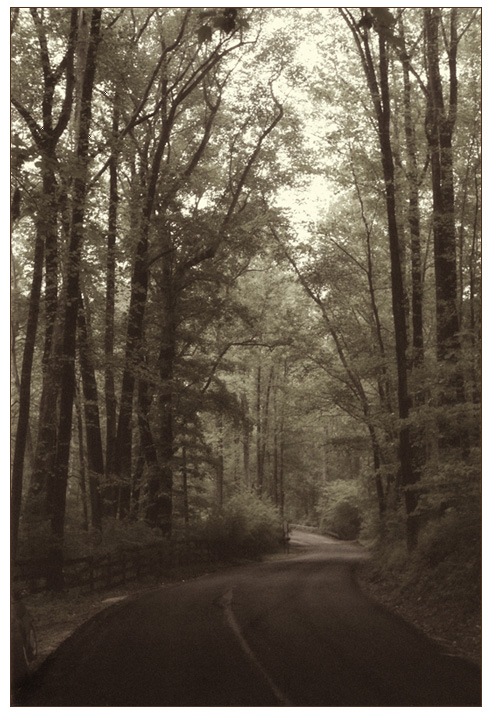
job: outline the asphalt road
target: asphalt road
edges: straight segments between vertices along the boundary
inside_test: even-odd
[[[441,653],[437,645],[365,596],[359,589],[353,574],[357,565],[367,554],[356,545],[295,531],[292,539],[293,553],[289,558],[225,570],[187,582],[169,585],[135,598],[129,598],[101,612],[75,632],[43,665],[30,685],[19,694],[15,706],[190,706],[194,707],[323,706],[355,707],[374,706],[480,706],[481,679],[479,669],[466,661]]]

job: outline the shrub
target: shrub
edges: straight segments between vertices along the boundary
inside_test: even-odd
[[[347,501],[342,501],[335,506],[332,523],[334,532],[342,539],[349,540],[353,540],[357,538],[359,534],[362,521],[358,507]]]
[[[350,540],[358,538],[362,524],[362,518],[359,503],[358,486],[354,481],[338,480],[326,485],[319,505],[321,530],[325,533],[336,533],[341,539]]]
[[[203,526],[203,536],[207,541],[212,552],[219,558],[243,557],[254,558],[277,549],[282,532],[279,514],[274,506],[249,492],[242,492],[229,499],[220,510],[213,511],[206,520]]]

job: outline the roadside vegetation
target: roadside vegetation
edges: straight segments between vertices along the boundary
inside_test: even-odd
[[[206,542],[215,559],[257,558],[278,548],[287,523],[304,524],[347,540],[360,539],[375,555],[366,580],[374,592],[383,588],[412,610],[424,604],[437,628],[462,621],[474,643],[480,598],[481,453],[481,8],[33,8],[11,8],[11,546],[12,562],[36,561],[50,593],[64,594],[66,560],[107,555],[130,548],[188,538]]]
[[[482,662],[482,616],[481,559],[477,554],[480,550],[480,534],[474,529],[458,531],[469,542],[456,544],[454,535],[435,533],[424,536],[418,549],[409,557],[402,542],[399,547],[380,546],[373,551],[373,557],[369,563],[362,566],[358,576],[363,590],[378,602],[392,610],[436,640],[446,652],[465,657],[479,664]]]

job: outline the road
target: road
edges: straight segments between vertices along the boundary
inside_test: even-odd
[[[183,583],[168,585],[109,607],[81,627],[44,663],[31,684],[20,693],[15,706],[189,706],[194,707],[325,706],[353,707],[480,706],[480,669],[463,660],[441,653],[435,643],[366,597],[358,588],[353,571],[368,554],[357,545],[302,532],[294,532],[290,557],[221,571]]]

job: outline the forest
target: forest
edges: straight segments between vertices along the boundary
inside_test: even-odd
[[[231,553],[260,553],[276,547],[286,523],[302,524],[373,546],[388,569],[413,563],[417,572],[430,571],[473,606],[480,598],[481,475],[481,12],[474,8],[40,8],[11,8],[11,559],[49,559],[49,588],[63,589],[63,560],[187,535],[227,544]]]

